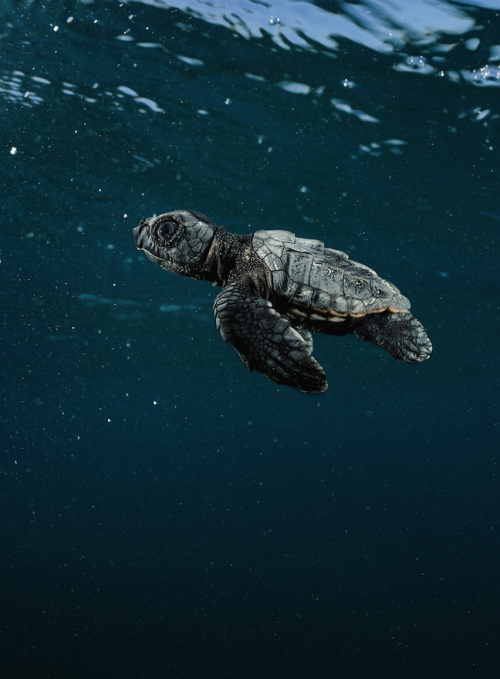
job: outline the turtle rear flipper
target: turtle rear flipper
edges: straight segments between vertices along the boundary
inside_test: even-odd
[[[256,295],[252,286],[240,279],[226,286],[214,301],[214,312],[217,327],[224,341],[229,343],[234,347],[249,370],[257,370],[275,382],[296,388],[304,392],[319,393],[327,390],[327,382],[323,369],[309,353],[310,349],[309,343],[274,309],[269,301]]]
[[[360,319],[353,330],[354,334],[361,339],[368,341],[386,350],[399,361],[404,361],[410,363],[419,363],[428,359],[432,351],[432,345],[423,326],[410,312],[402,313],[395,313],[385,312],[378,314],[368,314]]]

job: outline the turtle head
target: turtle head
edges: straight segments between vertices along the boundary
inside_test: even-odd
[[[209,219],[200,213],[192,211],[173,211],[149,218],[140,220],[139,225],[133,229],[135,242],[137,249],[143,250],[149,259],[169,271],[192,278],[211,280],[212,258],[210,251],[218,227]]]

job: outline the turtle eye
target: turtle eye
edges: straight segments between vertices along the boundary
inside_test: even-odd
[[[168,240],[172,235],[178,226],[176,222],[172,221],[166,221],[159,226],[157,231],[158,237],[164,240]]]

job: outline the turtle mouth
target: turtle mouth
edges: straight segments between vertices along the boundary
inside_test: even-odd
[[[156,264],[161,265],[161,262],[164,261],[162,258],[156,256],[149,251],[144,248],[137,248],[143,250],[147,258],[151,261]]]

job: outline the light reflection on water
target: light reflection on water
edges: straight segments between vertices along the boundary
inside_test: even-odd
[[[452,3],[418,0],[331,2],[329,11],[313,3],[278,0],[264,3],[247,0],[218,0],[212,3],[192,0],[143,0],[127,3],[76,3],[71,12],[60,6],[56,30],[49,28],[58,5],[56,0],[43,16],[45,29],[31,21],[31,33],[14,23],[10,30],[30,39],[11,41],[12,60],[3,59],[0,70],[0,96],[13,126],[17,114],[33,115],[29,129],[36,132],[31,140],[14,129],[7,146],[9,167],[20,168],[23,154],[37,152],[53,161],[56,148],[72,181],[84,181],[101,195],[102,175],[96,181],[89,160],[105,167],[119,197],[118,215],[131,198],[122,195],[123,175],[140,188],[146,204],[151,187],[157,185],[162,196],[183,192],[176,205],[184,205],[186,191],[199,201],[200,187],[207,187],[208,199],[220,190],[225,197],[260,186],[262,173],[281,176],[282,154],[290,147],[291,158],[301,154],[291,185],[310,187],[322,179],[321,162],[310,163],[312,146],[321,157],[324,149],[333,148],[335,159],[358,163],[401,161],[400,168],[414,161],[417,149],[427,147],[426,129],[442,138],[465,131],[478,140],[482,159],[494,153],[500,109],[490,94],[500,83],[500,44],[493,30],[497,3]],[[301,190],[293,198],[302,221],[313,225],[317,201]],[[61,143],[61,128],[68,124],[67,135]],[[33,229],[31,222],[26,228],[28,238]],[[55,57],[40,60],[39,53]],[[334,176],[343,174],[335,165]],[[21,57],[15,49],[22,43]]]
[[[199,0],[138,0],[130,5],[131,9],[140,4],[171,11],[175,8],[188,15],[197,17],[210,24],[218,25],[246,39],[261,40],[268,37],[279,48],[289,51],[325,52],[329,57],[345,59],[344,40],[369,50],[363,58],[370,59],[370,51],[384,55],[393,69],[399,72],[431,76],[455,83],[480,87],[500,87],[500,44],[489,44],[482,25],[474,14],[474,7],[490,10],[492,23],[497,18],[493,11],[500,8],[500,2],[481,2],[453,3],[424,0],[397,0],[390,3],[380,0],[365,0],[358,4],[339,2],[334,4],[335,11],[328,11],[313,3],[279,0],[263,3],[250,0],[219,0],[210,4]],[[137,82],[134,89],[117,82],[72,84],[68,65],[68,80],[54,84],[62,95],[80,100],[83,106],[105,101],[108,106],[116,111],[126,111],[131,103],[140,114],[165,114],[168,102],[151,98],[147,92],[141,92]],[[0,70],[0,97],[17,106],[34,107],[44,102],[52,80],[50,71],[45,73],[38,66],[40,75],[31,75],[28,69]],[[128,16],[130,27],[114,36],[126,49],[160,50],[170,59],[202,74],[210,68],[197,52],[196,40],[191,41],[189,56],[178,52],[171,43],[143,41],[144,26],[140,16],[132,13]],[[269,82],[270,73],[250,73],[247,77],[282,89],[291,94],[319,97],[327,85],[295,80],[285,74],[277,74],[276,82]],[[379,118],[374,111],[363,111],[356,103],[356,95],[351,92],[349,97],[331,98],[331,105],[343,114],[354,116],[365,122],[378,122]],[[54,35],[60,39],[78,29],[78,21],[71,16],[61,23]],[[353,89],[357,84],[346,77],[344,89]],[[203,115],[208,115],[211,110],[203,108]]]
[[[474,17],[466,9],[447,2],[422,0],[397,0],[389,3],[384,0],[365,0],[357,4],[345,2],[336,3],[335,11],[328,11],[312,3],[289,0],[276,0],[264,3],[238,0],[222,0],[212,3],[206,3],[199,0],[137,0],[143,4],[166,9],[176,8],[211,23],[221,25],[246,38],[260,38],[267,34],[280,48],[289,49],[295,46],[310,50],[324,48],[336,51],[339,47],[338,39],[346,39],[381,53],[387,53],[404,50],[406,46],[419,44],[428,49],[450,48],[441,42],[448,36],[460,36],[475,30],[480,31],[483,27],[476,24]],[[463,4],[469,7],[480,7],[491,10],[500,9],[500,2],[472,1]],[[491,58],[497,58],[498,46],[492,46]],[[481,37],[473,37],[475,47],[479,45]]]

